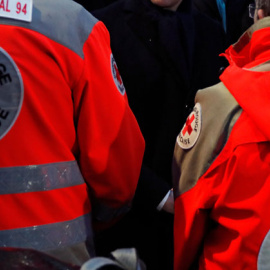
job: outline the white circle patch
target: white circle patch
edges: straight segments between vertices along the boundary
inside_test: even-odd
[[[0,48],[0,140],[7,134],[14,124],[20,112],[22,106],[24,91],[22,78],[19,70],[16,64],[8,53],[2,48]]]
[[[201,131],[202,118],[201,115],[201,105],[198,103],[196,103],[193,109],[193,110],[188,117],[180,133],[177,138],[177,142],[179,146],[183,149],[189,149],[193,147],[197,141]]]
[[[125,94],[125,88],[119,71],[115,60],[112,54],[111,55],[111,68],[114,81],[120,93],[123,95]]]

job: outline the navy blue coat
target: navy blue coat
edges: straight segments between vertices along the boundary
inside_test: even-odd
[[[201,88],[212,85],[218,81],[219,69],[224,63],[219,55],[224,49],[224,33],[221,26],[213,20],[198,12],[190,13],[190,1],[184,0],[177,12],[166,11],[154,5],[148,0],[120,0],[115,3],[93,13],[96,17],[104,22],[111,34],[111,47],[126,89],[131,107],[138,121],[146,141],[146,148],[144,164],[151,169],[161,178],[171,185],[171,160],[176,137],[186,119],[187,114],[185,110],[186,105],[193,104],[193,98],[196,91]],[[162,187],[163,192],[158,193],[156,189],[157,198],[153,200],[154,206],[169,188]],[[155,186],[158,180],[153,179]],[[149,191],[153,184],[149,183]]]
[[[91,12],[91,11],[105,7],[110,4],[118,0],[76,0],[74,1],[82,5],[86,9]]]
[[[239,38],[253,23],[253,19],[249,17],[249,10],[248,8],[249,4],[254,3],[254,0],[226,0],[226,8],[225,6],[226,14],[226,37],[228,46],[236,42]],[[193,4],[196,9],[206,14],[212,18],[215,19],[221,23],[222,19],[218,9],[216,0],[193,0]]]
[[[146,142],[146,149],[141,176],[135,197],[133,209],[126,219],[122,221],[120,233],[116,241],[116,247],[134,245],[139,249],[139,253],[147,264],[148,269],[164,269],[168,270],[172,268],[172,226],[173,216],[163,213],[157,214],[155,208],[171,187],[171,164],[176,137],[180,131],[193,104],[194,96],[197,90],[218,82],[220,68],[224,65],[223,58],[219,57],[220,53],[224,51],[224,33],[220,24],[200,13],[191,11],[191,0],[183,0],[177,12],[168,11],[154,5],[148,0],[118,0],[113,4],[91,13],[106,24],[111,36],[111,47],[126,89],[130,105],[139,123]],[[133,236],[133,242],[120,242]],[[123,237],[126,228],[129,234]]]

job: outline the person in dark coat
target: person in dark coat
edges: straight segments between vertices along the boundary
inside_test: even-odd
[[[100,9],[109,5],[118,0],[76,0],[74,1],[80,4],[90,12],[97,9]]]
[[[224,33],[222,27],[215,21],[196,11],[191,11],[191,0],[170,0],[175,9],[165,5],[165,0],[119,0],[103,9],[91,12],[94,16],[103,21],[109,31],[111,38],[111,47],[128,95],[130,105],[138,121],[146,142],[146,148],[142,171],[131,212],[115,227],[100,235],[96,244],[98,256],[105,254],[116,248],[123,247],[136,247],[140,256],[150,270],[154,269],[171,270],[173,265],[173,209],[173,204],[166,198],[172,186],[171,177],[171,163],[176,137],[180,128],[186,120],[189,111],[193,106],[193,97],[198,89],[209,86],[218,81],[219,71],[223,64],[223,60],[218,54],[224,51]],[[104,246],[102,239],[110,238],[112,246]],[[156,210],[164,198],[166,205],[160,207],[163,211]]]
[[[227,45],[230,45],[236,42],[239,38],[253,23],[253,19],[249,15],[249,7],[248,9],[249,4],[254,3],[254,0],[193,0],[193,6],[198,10],[202,12],[221,23],[226,33]]]

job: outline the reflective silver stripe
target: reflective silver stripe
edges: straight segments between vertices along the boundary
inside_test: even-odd
[[[269,231],[266,236],[264,240],[260,249],[259,256],[258,255],[258,260],[257,264],[258,270],[269,270],[270,268],[270,231]]]
[[[14,25],[19,26],[36,31],[61,44],[65,46],[73,51],[83,58],[83,46],[88,37],[91,32],[93,27],[97,21],[97,19],[79,5],[73,1],[69,0],[33,0],[34,7],[33,5],[32,23],[12,19],[0,18],[0,24]]]
[[[68,162],[63,162],[28,166],[14,167],[10,167],[0,168],[0,195],[7,194],[22,193],[27,192],[46,191],[55,189],[68,187],[78,185],[85,183],[78,166],[76,161],[70,161]]]
[[[0,247],[9,247],[28,248],[43,251],[60,248],[83,242],[87,239],[92,238],[93,234],[91,227],[91,219],[90,214],[88,214],[72,220],[64,222],[55,223],[44,225],[17,229],[0,231]]]

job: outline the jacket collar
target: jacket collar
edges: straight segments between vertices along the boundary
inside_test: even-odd
[[[224,84],[237,101],[243,110],[247,112],[248,115],[252,120],[260,131],[270,140],[270,129],[268,124],[270,116],[270,108],[269,104],[270,98],[269,86],[270,74],[270,65],[269,61],[270,57],[270,17],[266,17],[249,28],[241,37],[237,43],[229,47],[226,52],[226,56],[230,63],[229,67],[224,71],[220,78]]]
[[[153,4],[152,4],[150,0],[139,0],[141,1],[133,0],[125,0],[124,3],[124,9],[132,11],[137,11],[139,15],[140,14],[141,8],[144,7],[145,9],[147,6],[150,12],[154,10],[163,10],[163,9]],[[192,8],[192,4],[191,0],[183,0],[178,9],[178,11],[184,12],[186,13],[190,13]]]
[[[161,24],[163,23],[166,16],[173,16],[174,12],[165,10],[151,3],[151,0],[125,0],[124,3],[125,18],[130,28],[139,36],[146,46],[164,63],[174,76],[174,77],[179,83],[183,84],[183,81],[188,87],[190,74],[188,72],[189,67],[191,67],[192,63],[191,57],[194,45],[193,24],[192,16],[190,10],[189,0],[183,1],[176,12],[181,12],[181,17],[184,21],[183,26],[183,33],[189,33],[185,35],[185,40],[187,43],[186,47],[189,51],[187,51],[189,63],[185,63],[182,60],[178,61],[175,60],[179,58],[176,51],[172,48],[175,43],[168,41],[169,38],[164,30],[168,30],[165,26],[163,30]],[[162,38],[162,33],[164,34],[165,38]]]
[[[270,17],[265,17],[254,24],[247,30],[243,34],[238,40],[235,44],[231,45],[225,52],[224,56],[225,56],[231,65],[233,63],[240,67],[242,67],[252,62],[257,59],[258,60],[266,50],[269,51],[270,41],[269,37],[270,35],[268,29],[265,32],[266,28],[270,28]],[[260,63],[254,63],[255,65]],[[266,44],[269,43],[269,46]],[[264,61],[263,59],[260,60]]]

